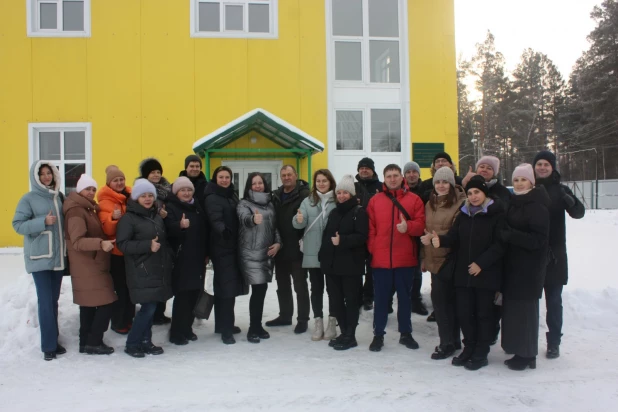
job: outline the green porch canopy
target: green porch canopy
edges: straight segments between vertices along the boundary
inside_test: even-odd
[[[311,177],[311,156],[324,150],[323,143],[282,119],[263,109],[256,108],[198,140],[194,143],[193,148],[195,153],[204,157],[207,178],[210,174],[210,158],[262,159],[279,159],[283,157],[295,157],[297,169],[300,175],[300,160],[307,157],[309,184]],[[257,132],[265,138],[275,143],[279,148],[225,148],[229,144],[253,131]]]

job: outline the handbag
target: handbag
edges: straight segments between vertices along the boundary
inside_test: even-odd
[[[438,271],[436,275],[440,280],[447,282],[452,282],[454,278],[454,274],[456,265],[456,259],[454,254],[451,253],[447,255],[446,259],[441,266]]]
[[[326,212],[326,208],[324,208],[324,209],[312,223],[304,232],[303,235],[299,241],[299,245],[301,253],[303,252],[304,241],[303,241],[305,236],[317,222],[325,213]]]
[[[200,294],[193,310],[193,313],[197,319],[209,319],[212,310],[214,305],[214,296],[209,294],[203,289]]]

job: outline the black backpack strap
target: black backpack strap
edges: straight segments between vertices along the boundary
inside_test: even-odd
[[[396,198],[388,191],[384,193],[389,197],[396,207],[397,207],[407,220],[412,220],[409,214]]]

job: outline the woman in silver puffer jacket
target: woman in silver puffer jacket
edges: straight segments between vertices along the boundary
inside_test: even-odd
[[[281,248],[281,239],[276,226],[275,211],[272,201],[270,190],[263,176],[257,172],[250,173],[245,186],[243,198],[238,204],[237,209],[239,220],[239,265],[246,284],[251,285],[252,290],[250,300],[250,326],[247,336],[248,342],[259,343],[261,339],[267,339],[271,336],[262,328],[262,318],[264,303],[268,285],[272,280],[274,264],[274,257]]]

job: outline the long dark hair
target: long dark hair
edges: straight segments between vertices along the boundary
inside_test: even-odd
[[[233,186],[233,173],[231,169],[227,166],[218,166],[214,171],[212,175],[212,179],[210,180],[214,181],[215,185],[217,182],[217,176],[221,171],[225,171],[229,173],[232,182],[231,183]]]
[[[52,175],[52,180],[50,185],[48,186],[54,188],[56,187],[54,168],[53,170],[52,167],[56,167],[49,164],[45,163],[43,165],[42,163],[37,172],[37,174],[39,177],[39,182],[40,180],[41,170],[46,167],[46,169],[47,167]]]
[[[245,185],[243,195],[243,199],[247,199],[251,190],[253,178],[257,176],[261,178],[264,185],[264,192],[266,193],[270,193],[271,189],[266,180],[262,174],[258,172],[253,172],[248,175]]]
[[[456,203],[457,203],[458,199],[457,191],[453,185],[449,185],[449,191],[446,197],[446,202],[444,205],[445,208],[449,208]],[[434,188],[432,191],[429,202],[431,209],[435,212],[438,207],[438,194]]]
[[[316,180],[318,175],[322,175],[326,177],[330,184],[329,190],[334,191],[336,187],[336,182],[331,172],[327,169],[319,169],[314,172],[313,177],[313,184],[310,195],[313,206],[314,205],[320,204],[320,200],[316,184]]]

